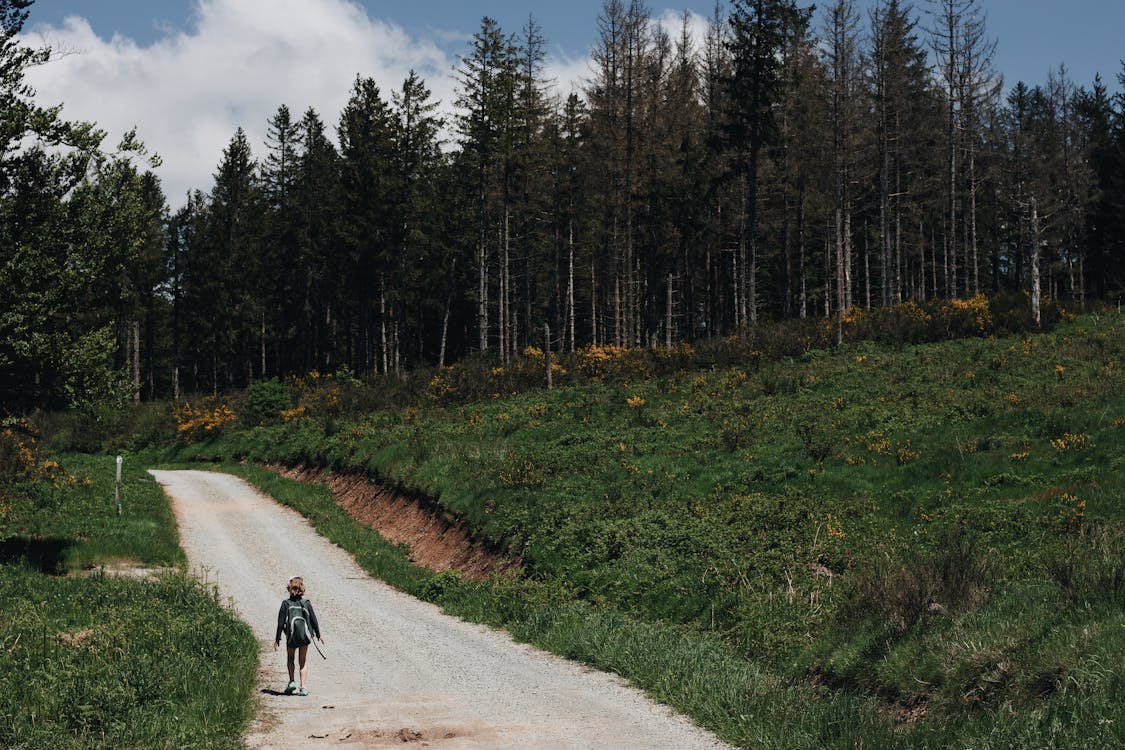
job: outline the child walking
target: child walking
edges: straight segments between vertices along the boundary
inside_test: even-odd
[[[288,676],[290,680],[284,692],[288,695],[296,691],[299,696],[308,696],[305,685],[307,677],[307,652],[313,637],[324,643],[316,616],[311,602],[304,598],[305,586],[302,578],[297,575],[289,579],[287,587],[289,597],[282,601],[278,614],[274,646],[274,651],[278,650],[283,631],[286,636]],[[299,686],[295,679],[295,653],[299,660]]]

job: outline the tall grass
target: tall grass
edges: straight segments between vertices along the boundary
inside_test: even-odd
[[[0,641],[0,689],[4,696],[0,741],[8,748],[238,748],[253,705],[249,693],[257,668],[257,644],[248,628],[224,609],[216,593],[183,573],[165,574],[157,581],[144,582],[102,575],[78,578],[47,576],[22,566],[0,566],[0,600],[6,603],[1,617],[5,629]]]
[[[220,601],[215,591],[188,577],[168,501],[138,459],[126,458],[120,515],[114,503],[114,457],[69,455],[61,458],[62,468],[45,477],[0,487],[6,499],[0,545],[0,693],[5,697],[0,712],[0,743],[10,748],[237,748],[252,711],[258,646],[250,631]],[[163,569],[163,573],[138,578],[105,574],[106,566],[115,571]]]
[[[36,549],[51,546],[43,543],[46,539],[55,540],[56,552],[48,562],[50,572],[63,573],[117,561],[140,563],[150,567],[184,565],[187,559],[179,546],[175,520],[166,497],[147,472],[148,460],[127,455],[124,459],[120,514],[115,503],[115,455],[65,454],[59,457],[63,469],[56,476],[30,483],[10,494],[16,498],[4,520],[9,534],[15,537],[5,543],[9,558],[17,555],[22,544],[34,557]]]

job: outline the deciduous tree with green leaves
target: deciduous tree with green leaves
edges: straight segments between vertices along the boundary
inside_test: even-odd
[[[36,407],[85,406],[109,398],[121,398],[128,390],[123,373],[115,364],[115,323],[124,322],[105,312],[107,303],[123,314],[129,281],[120,259],[130,256],[130,247],[111,247],[98,239],[109,228],[93,226],[91,215],[72,199],[72,191],[105,190],[123,199],[119,205],[107,207],[115,225],[141,227],[145,201],[139,175],[128,163],[127,155],[142,148],[132,135],[124,138],[117,158],[99,153],[105,134],[92,124],[64,121],[60,106],[43,107],[24,77],[29,68],[49,62],[51,50],[27,48],[18,37],[28,16],[29,0],[0,0],[0,412],[21,413]],[[95,291],[108,285],[117,288],[116,304]]]

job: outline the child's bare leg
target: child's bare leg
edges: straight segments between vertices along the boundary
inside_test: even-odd
[[[287,664],[289,679],[290,683],[295,680],[295,667],[294,658],[296,649],[291,647],[287,648]],[[302,654],[301,663],[303,669],[304,664],[304,658]]]
[[[304,688],[307,676],[308,669],[306,660],[308,648],[308,645],[303,645],[299,649],[300,682],[299,687]]]

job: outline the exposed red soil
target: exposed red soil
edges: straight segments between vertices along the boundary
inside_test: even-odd
[[[463,523],[447,521],[433,502],[373,484],[363,475],[337,473],[314,468],[290,467],[270,464],[265,467],[291,479],[326,484],[341,507],[354,519],[375,530],[392,543],[406,545],[410,551],[410,560],[416,564],[438,572],[453,570],[472,580],[484,580],[494,573],[520,569],[520,559],[506,556],[473,539]]]

